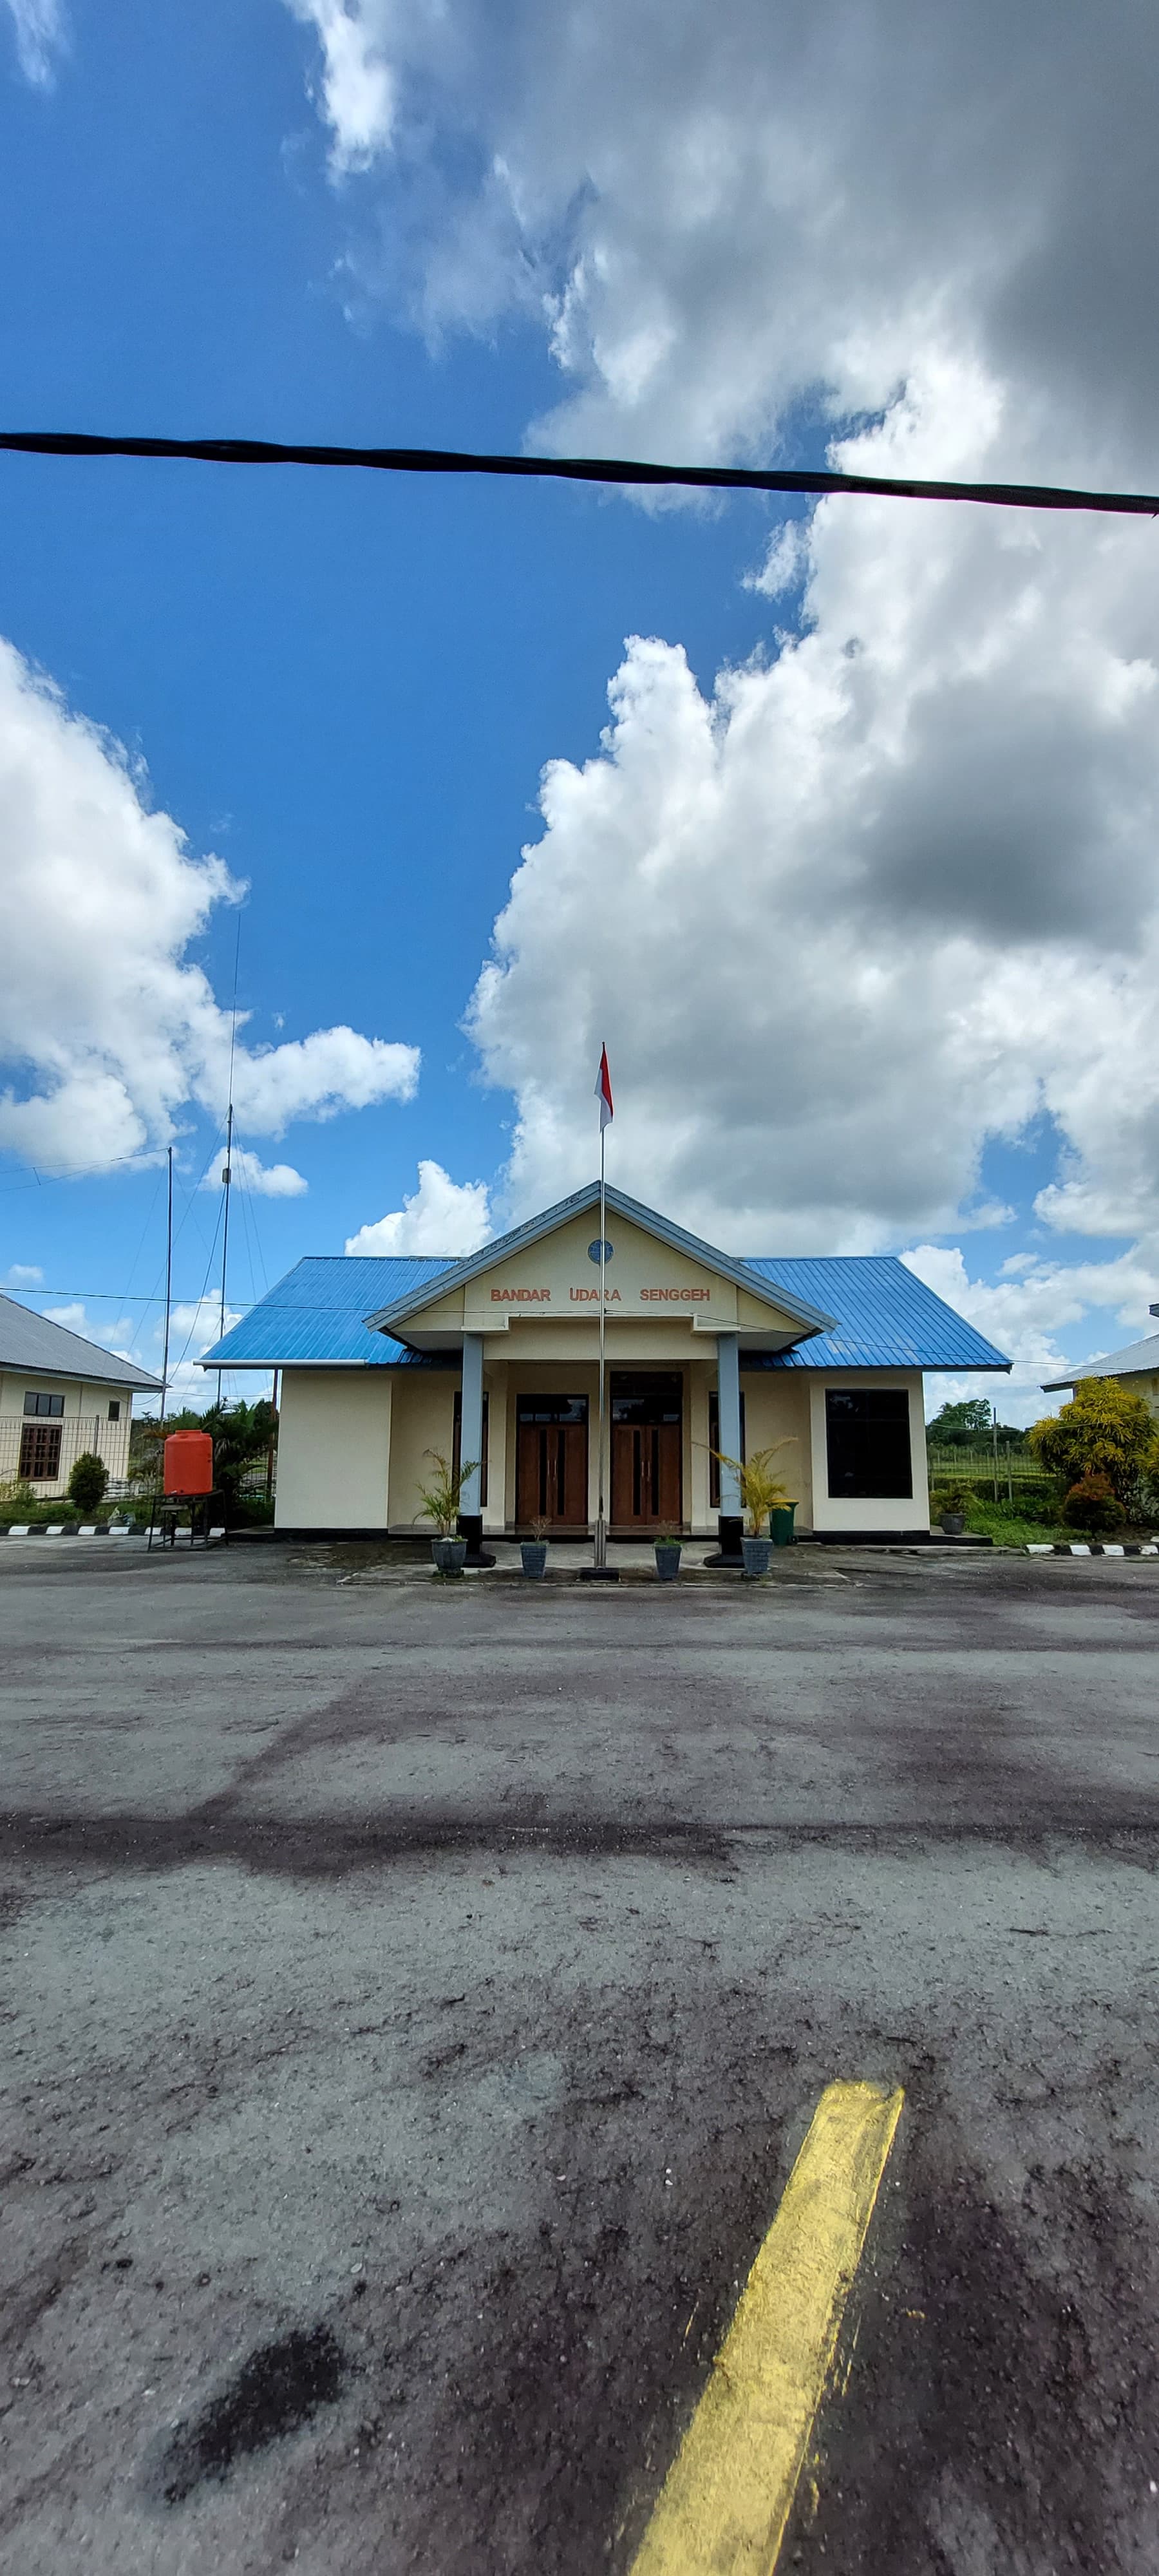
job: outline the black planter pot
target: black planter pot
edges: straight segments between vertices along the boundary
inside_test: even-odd
[[[453,1577],[462,1575],[467,1555],[467,1543],[464,1539],[441,1537],[434,1537],[432,1541],[432,1555],[436,1570],[440,1575]]]
[[[547,1557],[547,1541],[523,1541],[521,1545],[521,1560],[523,1574],[532,1579],[544,1579]]]
[[[681,1548],[679,1544],[665,1543],[656,1543],[654,1550],[657,1576],[661,1582],[674,1582],[679,1578],[681,1558]]]

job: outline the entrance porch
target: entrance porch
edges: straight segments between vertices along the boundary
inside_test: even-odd
[[[536,1524],[553,1540],[591,1538],[598,1510],[598,1364],[587,1356],[551,1363],[484,1351],[473,1400],[469,1360],[462,1394],[440,1374],[409,1373],[395,1384],[390,1527],[399,1528],[411,1519],[401,1480],[416,1477],[422,1448],[442,1448],[454,1460],[479,1458],[479,1471],[464,1489],[462,1511],[485,1541],[530,1537]],[[706,1541],[717,1536],[728,1483],[715,1462],[718,1449],[739,1457],[784,1441],[779,1462],[802,1529],[812,1517],[812,1434],[808,1386],[800,1376],[744,1373],[734,1383],[731,1432],[728,1351],[722,1408],[720,1359],[715,1348],[678,1359],[670,1346],[650,1367],[630,1345],[615,1352],[610,1334],[606,1382],[606,1493],[609,1536],[649,1543],[661,1528]],[[430,1427],[435,1409],[449,1418],[437,1438]]]

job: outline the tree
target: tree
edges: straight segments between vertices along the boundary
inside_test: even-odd
[[[258,1459],[266,1457],[277,1431],[278,1411],[267,1398],[248,1405],[244,1401],[230,1407],[213,1405],[202,1414],[187,1408],[167,1414],[163,1422],[152,1416],[134,1422],[130,1471],[144,1483],[161,1485],[164,1440],[173,1432],[187,1428],[208,1431],[214,1443],[214,1484],[225,1500],[228,1517],[236,1512],[244,1470]]]
[[[92,1451],[85,1451],[78,1455],[72,1468],[68,1484],[68,1498],[83,1512],[94,1510],[103,1500],[108,1484],[108,1469],[100,1457]]]
[[[991,1406],[986,1398],[975,1398],[953,1403],[946,1403],[927,1426],[927,1437],[938,1442],[955,1441],[989,1431],[991,1424]]]
[[[277,1413],[270,1400],[262,1399],[250,1405],[241,1401],[229,1408],[214,1405],[201,1417],[198,1426],[211,1434],[214,1445],[214,1483],[224,1498],[228,1512],[236,1508],[244,1469],[266,1454],[277,1427]]]
[[[1029,1428],[1028,1441],[1046,1469],[1070,1488],[1089,1475],[1106,1476],[1118,1503],[1127,1511],[1132,1503],[1140,1477],[1152,1469],[1157,1425],[1145,1401],[1112,1378],[1089,1378],[1077,1383],[1072,1401],[1058,1416],[1043,1419]]]

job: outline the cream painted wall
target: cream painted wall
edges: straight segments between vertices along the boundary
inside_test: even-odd
[[[930,1529],[922,1376],[920,1372],[848,1370],[809,1377],[813,1496],[813,1527],[818,1531],[855,1527],[870,1532],[897,1529]],[[827,1388],[895,1388],[904,1384],[908,1392],[913,1484],[913,1498],[862,1498],[852,1502],[829,1496],[825,1396]]]
[[[485,1529],[501,1535],[506,1525],[506,1497],[509,1460],[512,1491],[514,1484],[515,1458],[513,1435],[509,1429],[507,1395],[507,1370],[502,1367],[494,1369],[484,1365],[484,1390],[488,1400],[488,1459],[487,1498],[483,1512]]]
[[[389,1488],[389,1518],[391,1529],[402,1531],[412,1527],[430,1533],[432,1524],[422,1519],[420,1486],[429,1481],[433,1467],[431,1450],[452,1457],[454,1398],[460,1387],[459,1372],[445,1369],[402,1369],[391,1373],[394,1387]]]
[[[813,1473],[809,1381],[803,1373],[745,1371],[742,1366],[740,1382],[745,1408],[745,1439],[747,1456],[785,1440],[793,1444],[778,1451],[772,1465],[797,1505],[795,1528],[806,1531],[813,1528]]]
[[[594,1315],[575,1324],[562,1320],[520,1318],[513,1320],[509,1331],[488,1338],[488,1363],[500,1367],[543,1361],[557,1362],[569,1374],[576,1364],[598,1364],[598,1318]],[[651,1321],[609,1314],[606,1335],[609,1366],[615,1348],[615,1366],[673,1368],[708,1352],[715,1367],[716,1355],[715,1335],[700,1337],[687,1320]]]
[[[517,1335],[551,1324],[568,1334],[583,1330],[594,1337],[598,1306],[598,1268],[588,1258],[588,1245],[598,1237],[598,1216],[589,1211],[517,1254],[504,1257],[473,1279],[410,1314],[407,1333],[468,1330]],[[615,1254],[606,1271],[608,1317],[620,1324],[676,1326],[685,1339],[694,1320],[702,1329],[733,1328],[739,1320],[736,1284],[711,1267],[675,1250],[643,1228],[609,1214],[608,1233]],[[772,1302],[741,1295],[744,1326],[792,1336],[797,1327]]]
[[[1139,1372],[1121,1374],[1118,1381],[1126,1391],[1139,1395],[1148,1405],[1153,1414],[1159,1415],[1159,1375]]]
[[[291,1368],[283,1376],[276,1515],[280,1527],[421,1529],[419,1485],[429,1475],[431,1449],[451,1455],[458,1372],[452,1369],[352,1370]],[[794,1436],[799,1446],[783,1453],[783,1479],[798,1500],[798,1528],[928,1529],[922,1382],[920,1372],[742,1372],[748,1453]],[[828,1496],[824,1397],[827,1386],[897,1386],[907,1387],[914,1475],[913,1501],[890,1499],[843,1502]],[[589,1517],[594,1520],[597,1497],[596,1425],[597,1367],[590,1360],[506,1362],[489,1361],[483,1378],[489,1399],[489,1465],[485,1528],[496,1536],[515,1520],[516,1404],[520,1394],[546,1390],[587,1395],[589,1406]],[[716,1381],[715,1357],[684,1362],[684,1520],[699,1535],[716,1528],[708,1500],[708,1396]],[[609,1368],[634,1364],[636,1337],[609,1336]]]
[[[350,1368],[311,1369],[290,1367],[282,1373],[275,1521],[280,1528],[386,1529],[393,1401],[392,1373],[386,1369]]]

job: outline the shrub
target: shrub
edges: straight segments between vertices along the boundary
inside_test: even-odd
[[[938,1485],[930,1493],[931,1519],[939,1519],[945,1514],[966,1513],[977,1500],[975,1484],[962,1480],[952,1480]]]
[[[103,1500],[108,1484],[108,1468],[96,1453],[87,1450],[78,1456],[70,1474],[67,1491],[69,1499],[83,1512],[94,1510]]]
[[[1069,1488],[1093,1475],[1107,1478],[1122,1511],[1127,1508],[1156,1440],[1155,1420],[1143,1399],[1129,1392],[1114,1378],[1080,1380],[1071,1403],[1058,1415],[1035,1423],[1028,1433],[1030,1445],[1044,1466]]]
[[[427,1486],[420,1486],[421,1512],[419,1517],[430,1519],[438,1535],[449,1538],[455,1537],[463,1488],[481,1462],[464,1460],[456,1469],[443,1453],[431,1450],[424,1453],[433,1459],[435,1472]]]
[[[16,1478],[0,1485],[0,1513],[5,1519],[24,1520],[38,1499],[33,1487],[27,1480]]]
[[[766,1531],[770,1510],[785,1507],[793,1500],[773,1466],[774,1457],[780,1448],[796,1444],[795,1436],[789,1436],[762,1450],[755,1452],[745,1461],[733,1458],[722,1452],[712,1452],[719,1465],[732,1470],[738,1482],[742,1512],[748,1519],[750,1535],[758,1536]]]
[[[1062,1505],[1063,1518],[1071,1526],[1083,1529],[1093,1534],[1107,1531],[1120,1525],[1122,1518],[1122,1510],[1108,1476],[1092,1472],[1076,1482],[1067,1493]]]
[[[1007,1499],[1005,1486],[1000,1474],[1000,1495],[1007,1509],[1036,1518],[1058,1514],[1060,1494],[1057,1482],[1052,1477],[1019,1478],[1012,1483],[1012,1501]]]

